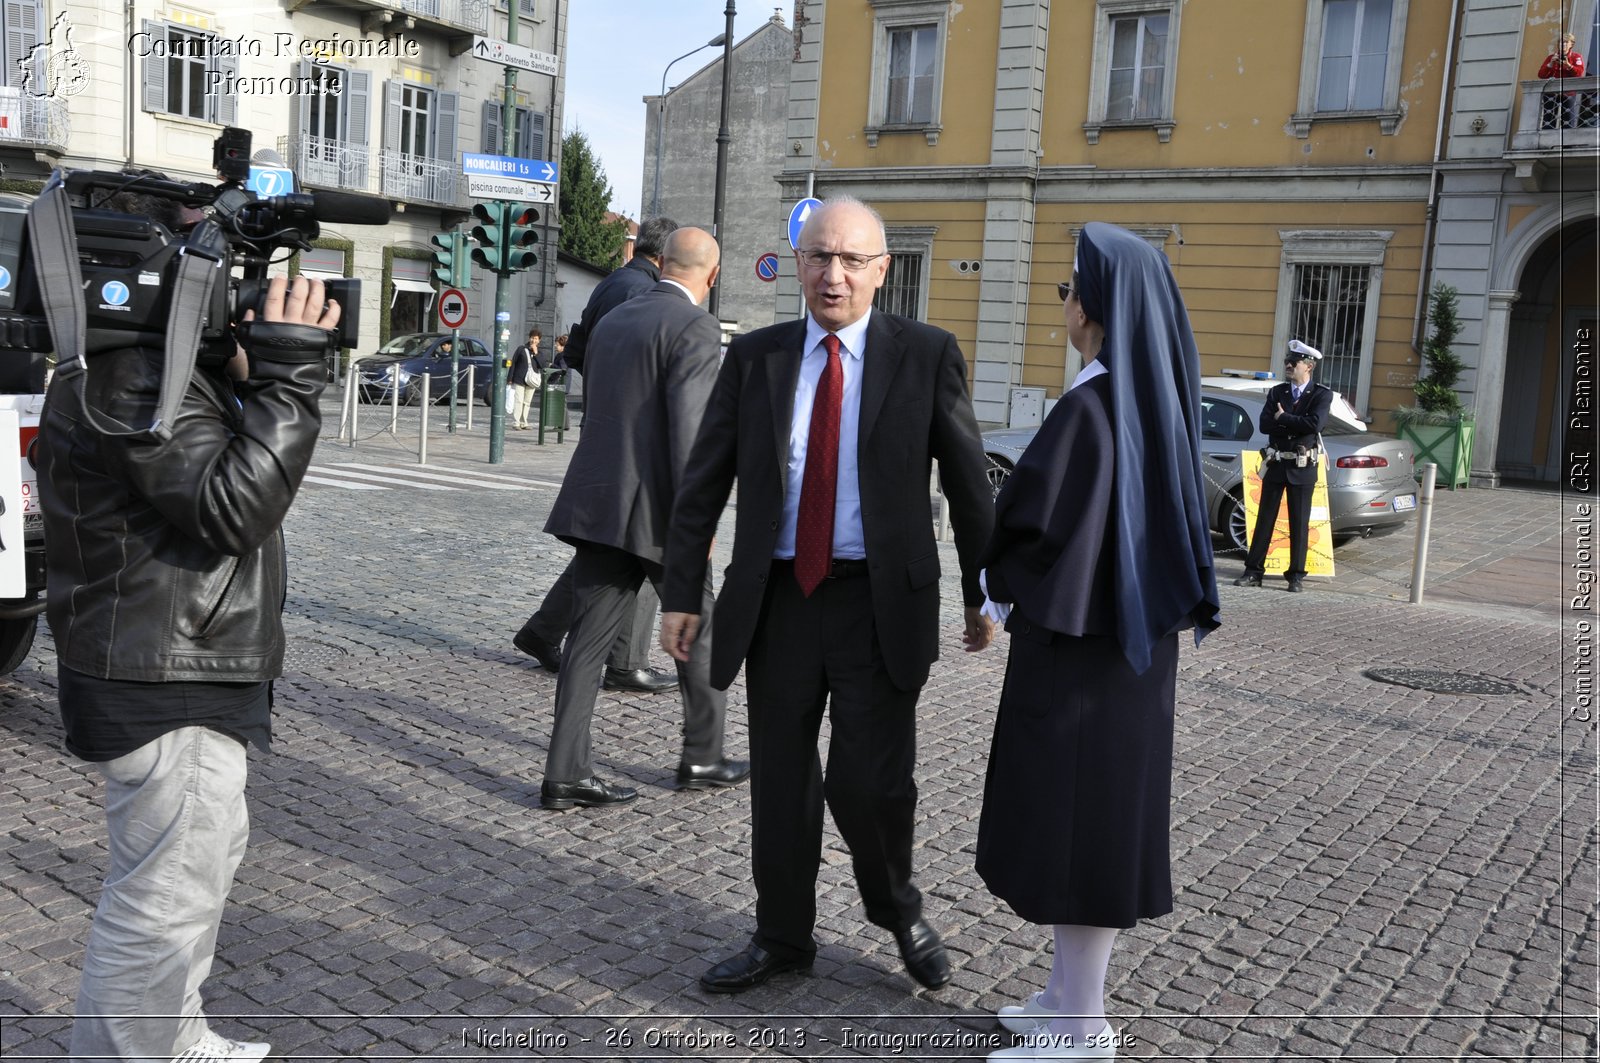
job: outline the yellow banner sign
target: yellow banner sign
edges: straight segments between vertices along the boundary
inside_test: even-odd
[[[1313,493],[1308,535],[1306,570],[1309,575],[1334,576],[1333,548],[1326,474],[1326,460],[1317,464],[1317,478]],[[1262,486],[1260,471],[1262,456],[1258,450],[1241,451],[1246,525],[1253,537],[1260,505]],[[1281,575],[1289,567],[1290,547],[1287,498],[1280,503],[1269,549],[1264,562],[1264,572],[1269,575]]]

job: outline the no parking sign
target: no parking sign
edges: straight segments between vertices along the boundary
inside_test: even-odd
[[[768,252],[760,255],[756,261],[755,270],[758,279],[765,282],[772,282],[776,280],[779,270],[779,260],[776,254]]]

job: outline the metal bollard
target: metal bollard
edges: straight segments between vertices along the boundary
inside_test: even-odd
[[[389,430],[391,434],[397,433],[400,391],[399,376],[399,367],[398,362],[390,367],[391,401],[391,424]]]
[[[355,384],[356,376],[356,367],[353,361],[348,368],[345,388],[341,406],[341,422],[339,440],[354,446],[357,429],[357,408],[358,396]]]
[[[1418,502],[1419,508],[1415,554],[1409,602],[1413,604],[1422,603],[1425,582],[1433,500],[1438,466],[1433,463],[1423,463],[1423,477]]]
[[[427,464],[427,439],[429,423],[429,412],[431,408],[431,375],[424,373],[421,380],[421,387],[419,429],[419,464]]]
[[[465,429],[469,432],[473,426],[473,416],[475,405],[475,366],[470,364],[467,367],[467,409]]]

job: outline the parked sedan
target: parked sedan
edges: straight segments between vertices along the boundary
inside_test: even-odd
[[[1335,416],[1324,426],[1323,437],[1328,456],[1329,505],[1335,542],[1397,529],[1409,519],[1417,506],[1411,446],[1393,438],[1359,430],[1343,419]],[[1208,514],[1212,528],[1237,550],[1247,550],[1249,531],[1245,518],[1241,451],[1261,449],[1268,440],[1257,428],[1265,394],[1205,387],[1201,389],[1202,431],[1201,447]],[[997,491],[1036,432],[1035,428],[996,429],[983,434],[990,483]]]
[[[414,404],[420,401],[424,377],[428,380],[429,398],[435,402],[448,402],[451,370],[451,354],[444,346],[451,338],[448,333],[405,334],[394,338],[373,354],[362,359],[358,364],[356,388],[361,400],[386,404],[398,388],[401,403]],[[478,389],[492,369],[492,354],[478,338],[464,335],[459,338],[461,346],[456,387],[458,402],[468,399],[467,366],[473,365]]]

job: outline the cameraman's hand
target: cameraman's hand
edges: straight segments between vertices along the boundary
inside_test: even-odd
[[[320,280],[300,275],[294,278],[292,286],[286,277],[273,277],[269,282],[262,304],[264,320],[270,322],[285,322],[309,325],[332,330],[338,324],[342,310],[337,301],[326,298],[324,283]],[[246,311],[245,321],[253,320],[254,309]]]
[[[252,366],[262,362],[296,363],[325,360],[332,356],[332,346],[342,309],[336,301],[327,299],[323,281],[299,276],[292,283],[282,276],[270,280],[261,301],[261,317],[259,322],[253,309],[247,310],[240,328],[241,345],[249,352]]]

